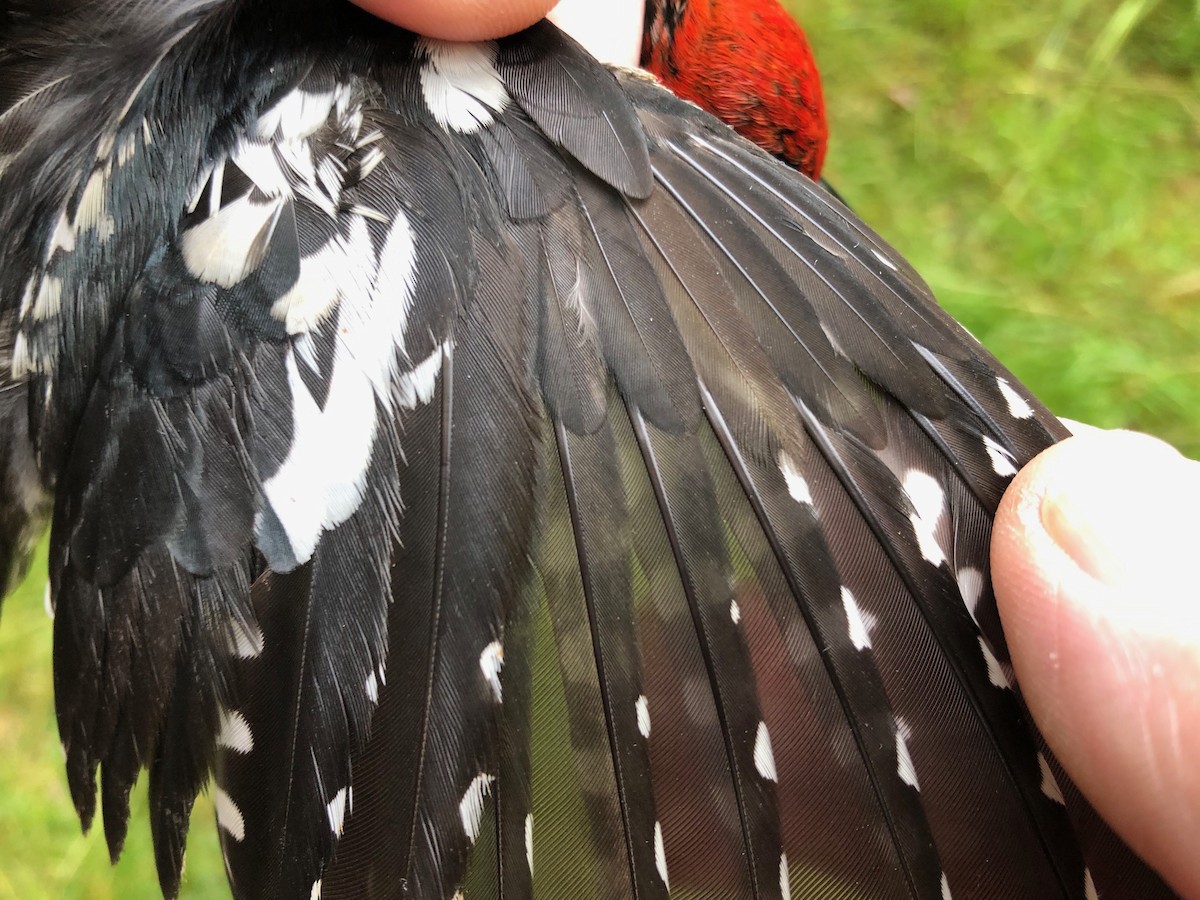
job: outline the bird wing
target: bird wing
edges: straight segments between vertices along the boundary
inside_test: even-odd
[[[833,198],[639,75],[609,73],[547,23],[499,43],[451,46],[391,30],[344,4],[184,3],[86,3],[37,28],[12,23],[0,61],[0,335],[11,334],[1,416],[26,409],[31,441],[5,436],[5,451],[55,493],[51,542],[56,701],[72,796],[86,827],[99,797],[111,854],[120,852],[139,769],[150,769],[152,827],[163,893],[177,894],[191,804],[210,775],[229,877],[236,897],[948,897],[1092,897],[1094,883],[1136,886],[1136,897],[1170,896],[1082,802],[1032,730],[1014,685],[987,573],[990,520],[1009,476],[1064,431],[1048,412],[942,310],[909,265]]]

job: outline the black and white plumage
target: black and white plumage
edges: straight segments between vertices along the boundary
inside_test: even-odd
[[[190,806],[210,775],[231,884],[237,897],[1170,897],[1170,892],[1097,820],[1032,732],[1013,684],[987,573],[989,521],[1009,476],[1063,430],[1013,378],[938,308],[915,272],[834,199],[637,74],[608,72],[547,24],[493,45],[448,45],[414,38],[333,0],[66,0],[1,7],[0,98],[0,583],[8,585],[51,494],[56,703],[73,799],[86,826],[100,804],[111,853],[121,851],[132,783],[148,767],[153,831],[163,892],[177,892]]]

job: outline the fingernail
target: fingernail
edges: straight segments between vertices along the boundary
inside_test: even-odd
[[[1058,546],[1082,569],[1096,580],[1115,587],[1161,580],[1166,572],[1175,571],[1200,551],[1197,543],[1200,495],[1200,464],[1183,458],[1167,445],[1128,435],[1097,437],[1106,444],[1105,451],[1080,454],[1080,464],[1048,488],[1039,507],[1043,527]]]

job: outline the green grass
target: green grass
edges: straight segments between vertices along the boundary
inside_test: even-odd
[[[1200,455],[1200,163],[1200,11],[1194,0],[1064,0],[1031,8],[953,0],[917,0],[888,4],[851,0],[826,5],[807,0],[797,6],[823,67],[834,132],[828,174],[852,205],[923,272],[945,304],[1058,413],[1098,424],[1141,428],[1168,438],[1193,455]],[[52,711],[49,623],[42,612],[42,582],[36,577],[5,604],[0,641],[0,899],[151,897],[156,893],[143,794],[134,800],[135,822],[122,864],[111,869],[99,834],[81,839],[67,796]],[[208,806],[198,807],[187,867],[186,897],[223,896],[224,880]]]
[[[792,2],[805,24],[824,74],[833,133],[827,175],[862,216],[908,257],[930,282],[941,301],[1060,415],[1109,427],[1136,427],[1160,435],[1194,456],[1200,455],[1200,155],[1200,5],[1193,0],[1068,0],[1029,7],[950,0],[910,0],[904,4],[826,3]]]

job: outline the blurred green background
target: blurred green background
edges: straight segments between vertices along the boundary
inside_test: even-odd
[[[1071,0],[1033,5],[962,0],[909,0],[894,2],[791,3],[808,32],[824,74],[833,132],[827,175],[860,214],[917,265],[945,305],[1059,414],[1101,425],[1141,428],[1168,438],[1195,457],[1200,453],[1200,4],[1193,0]],[[6,602],[0,632],[0,899],[151,897],[156,895],[143,792],[134,800],[134,822],[123,862],[111,869],[100,834],[80,838],[67,795],[52,711],[49,624],[42,610],[43,582],[39,575]],[[186,870],[185,897],[227,896],[209,808],[203,799],[197,810]]]

